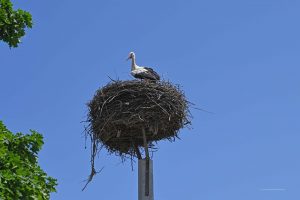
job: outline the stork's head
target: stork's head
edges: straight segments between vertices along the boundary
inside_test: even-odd
[[[134,52],[130,52],[128,57],[127,60],[135,58],[135,56]]]

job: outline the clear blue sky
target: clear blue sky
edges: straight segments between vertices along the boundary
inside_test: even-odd
[[[174,143],[164,142],[159,143],[159,150],[154,156],[155,200],[197,200],[201,199],[212,200],[287,200],[300,199],[300,162],[299,158],[300,142],[300,25],[300,0],[257,0],[247,1],[233,0],[223,1],[219,0],[205,1],[196,0],[184,1],[161,1],[157,0],[147,1],[134,0],[86,1],[52,0],[50,1],[15,1],[16,6],[26,9],[32,13],[36,25],[27,34],[19,48],[11,50],[1,41],[0,117],[11,131],[28,133],[28,129],[35,129],[45,136],[45,145],[39,156],[39,161],[43,169],[50,175],[58,179],[58,192],[52,195],[52,200],[100,200],[137,199],[137,164],[131,172],[130,161],[123,164],[119,158],[102,151],[96,164],[98,168],[104,167],[102,173],[96,176],[85,192],[80,191],[90,171],[89,149],[85,149],[85,142],[82,123],[87,113],[86,103],[91,99],[96,89],[104,85],[109,81],[108,76],[124,80],[131,79],[129,75],[130,63],[125,61],[129,51],[136,51],[138,64],[150,66],[156,69],[164,78],[182,86],[189,100],[201,108],[214,112],[214,114],[193,110],[193,129],[183,129],[180,134],[182,139]]]

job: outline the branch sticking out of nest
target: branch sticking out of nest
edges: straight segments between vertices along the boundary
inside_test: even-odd
[[[166,81],[155,82],[132,80],[130,81],[112,81],[105,86],[97,90],[95,95],[91,101],[87,104],[89,109],[87,121],[88,122],[87,133],[91,138],[93,143],[100,144],[110,152],[119,155],[123,158],[127,155],[141,159],[141,155],[139,149],[144,147],[143,133],[142,130],[145,130],[147,141],[150,149],[155,146],[153,142],[165,139],[174,141],[180,129],[191,123],[190,121],[189,102],[187,101],[183,92],[178,86]],[[97,149],[93,149],[91,161],[93,165]]]

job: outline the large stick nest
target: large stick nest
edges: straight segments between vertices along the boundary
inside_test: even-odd
[[[156,82],[132,80],[130,81],[112,81],[105,86],[97,90],[95,95],[91,101],[87,104],[89,109],[88,120],[89,125],[87,131],[91,138],[95,148],[99,144],[105,147],[109,152],[124,155],[137,156],[137,148],[143,147],[143,137],[142,130],[145,130],[147,141],[150,148],[154,146],[153,142],[165,139],[174,140],[177,136],[179,130],[190,123],[190,116],[188,107],[190,103],[187,101],[183,92],[179,87],[165,81]],[[92,152],[96,153],[94,148]]]

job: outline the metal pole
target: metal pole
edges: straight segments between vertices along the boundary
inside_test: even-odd
[[[138,162],[138,200],[154,200],[153,185],[153,161],[150,159],[146,159],[148,158],[144,159],[139,159]],[[148,167],[148,171],[147,169]]]

